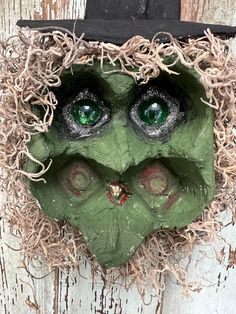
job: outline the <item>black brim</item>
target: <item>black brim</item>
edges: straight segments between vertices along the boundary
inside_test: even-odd
[[[108,42],[116,44],[122,44],[135,35],[139,35],[151,40],[156,33],[161,32],[168,32],[178,39],[194,38],[199,37],[204,35],[204,31],[209,28],[213,34],[219,35],[223,37],[233,37],[236,33],[236,26],[230,26],[198,23],[173,20],[158,20],[136,19],[128,19],[126,20],[18,20],[17,25],[21,27],[28,27],[38,29],[42,32],[50,32],[58,28],[64,28],[74,33],[79,36],[84,33],[85,34],[84,38],[89,41],[93,41]],[[160,35],[159,37],[161,42],[165,42],[169,41],[168,36]]]

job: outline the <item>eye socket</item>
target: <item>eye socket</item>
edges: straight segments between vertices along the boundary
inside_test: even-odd
[[[65,135],[73,139],[77,139],[89,136],[96,132],[101,130],[104,125],[110,120],[110,110],[100,98],[95,94],[89,91],[89,89],[85,89],[79,92],[75,98],[63,107],[62,112],[62,120],[59,126]]]
[[[130,118],[133,123],[136,130],[141,132],[150,138],[160,139],[163,142],[167,141],[170,136],[174,131],[179,124],[183,121],[185,117],[185,113],[180,111],[180,104],[178,99],[174,98],[165,92],[161,91],[154,87],[150,87],[146,92],[141,95],[133,105],[130,110]]]

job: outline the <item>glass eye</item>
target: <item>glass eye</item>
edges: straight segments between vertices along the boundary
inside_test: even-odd
[[[167,104],[163,99],[155,97],[153,97],[141,103],[139,108],[138,109],[140,119],[148,125],[150,126],[159,125],[163,124],[166,120],[169,113],[169,109]]]
[[[63,132],[63,134],[73,139],[77,139],[89,136],[101,130],[106,123],[110,120],[110,110],[100,98],[95,94],[91,92],[87,89],[84,89],[71,101],[63,107],[62,112],[63,121],[60,126]]]
[[[98,105],[93,101],[89,99],[83,99],[78,101],[73,105],[71,113],[74,118],[75,122],[81,125],[94,125],[100,118],[102,114],[102,111]]]
[[[170,136],[179,124],[183,121],[185,117],[185,113],[180,111],[180,104],[178,99],[174,98],[165,92],[161,91],[154,87],[151,87],[139,97],[130,110],[130,118],[133,123],[136,130],[143,133],[150,138],[160,139],[163,142],[167,141]]]

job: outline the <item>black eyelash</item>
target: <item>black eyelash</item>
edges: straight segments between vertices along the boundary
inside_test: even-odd
[[[130,109],[129,116],[134,125],[136,131],[140,133],[140,131],[146,136],[153,139],[157,139],[162,142],[166,142],[170,136],[175,130],[180,123],[184,121],[185,117],[186,117],[185,112],[181,111],[180,107],[180,103],[178,99],[174,98],[165,92],[161,91],[154,87],[151,87],[138,98]],[[150,126],[140,119],[139,112],[140,105],[144,102],[154,97],[160,98],[165,101],[166,105],[168,106],[169,112],[168,116],[165,122],[159,125]]]

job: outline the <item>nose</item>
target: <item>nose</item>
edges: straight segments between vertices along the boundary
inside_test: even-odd
[[[133,158],[130,152],[130,145],[129,130],[126,126],[126,121],[121,119],[113,119],[111,129],[107,135],[102,137],[98,142],[96,146],[93,151],[96,150],[96,156],[92,157],[93,156],[86,156],[96,160],[100,164],[111,169],[116,172],[121,174],[125,172],[133,163]]]

